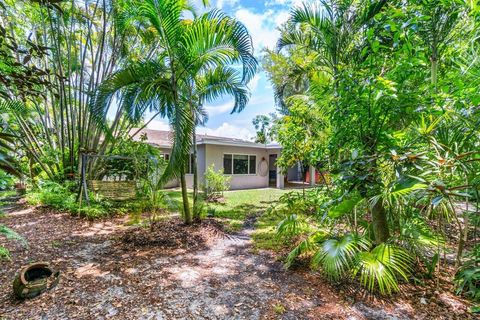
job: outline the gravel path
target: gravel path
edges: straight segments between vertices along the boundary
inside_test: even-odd
[[[0,263],[0,319],[202,319],[411,319],[413,310],[399,301],[372,309],[361,302],[351,301],[347,294],[321,281],[319,276],[310,272],[285,270],[282,264],[266,253],[252,253],[250,236],[254,220],[248,220],[241,234],[227,235],[214,228],[214,221],[210,220],[199,226],[187,228],[174,221],[159,227],[153,239],[163,236],[163,240],[143,246],[124,242],[125,236],[137,233],[150,235],[149,231],[127,227],[125,219],[117,219],[101,222],[91,223],[63,214],[56,214],[18,206],[9,211],[6,217],[1,222],[13,228],[29,241],[28,249],[0,237],[0,243],[11,250],[13,261]],[[11,283],[17,270],[22,266],[32,261],[49,261],[54,268],[63,272],[58,286],[36,298],[25,301],[18,301],[12,296]],[[162,246],[166,240],[184,241],[187,245]],[[176,232],[183,236],[188,233],[189,242],[174,236]],[[428,315],[418,319],[431,319]]]

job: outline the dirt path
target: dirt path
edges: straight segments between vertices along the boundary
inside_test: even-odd
[[[252,221],[247,224],[245,230],[234,236],[224,236],[215,231],[207,224],[187,230],[198,245],[189,244],[173,249],[159,245],[134,246],[124,243],[125,236],[134,232],[122,219],[97,223],[89,223],[66,215],[41,212],[27,208],[17,208],[1,221],[26,237],[30,244],[28,249],[0,240],[1,244],[7,245],[12,250],[13,262],[1,262],[0,283],[0,319],[365,319],[410,319],[400,305],[396,316],[382,311],[371,314],[371,309],[347,303],[327,284],[318,280],[319,276],[306,272],[294,272],[285,270],[282,265],[266,254],[253,254],[250,249],[251,245],[250,236]],[[46,260],[62,272],[61,282],[55,289],[31,300],[22,302],[14,299],[11,293],[11,282],[17,269],[28,262]],[[165,232],[173,236],[174,231],[165,228]]]

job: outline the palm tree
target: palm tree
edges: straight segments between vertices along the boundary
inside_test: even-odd
[[[246,29],[242,24],[218,11],[212,11],[190,20],[185,18],[183,14],[187,7],[184,1],[170,0],[132,0],[126,10],[120,13],[120,23],[126,26],[139,22],[148,28],[153,28],[158,39],[158,47],[155,58],[134,62],[124,69],[117,72],[99,87],[93,107],[100,120],[104,120],[106,115],[104,109],[107,102],[111,100],[115,93],[119,93],[120,102],[130,117],[140,118],[148,109],[168,119],[174,131],[172,153],[162,183],[174,177],[180,178],[182,192],[184,217],[187,224],[192,222],[188,200],[185,175],[190,151],[192,147],[194,130],[198,119],[196,110],[201,110],[203,102],[211,100],[225,93],[233,94],[238,102],[233,112],[240,110],[246,105],[244,87],[256,72],[257,62],[253,55],[253,47],[251,38]],[[242,65],[242,72],[236,72],[227,66],[238,64]]]
[[[332,78],[335,92],[338,90],[337,83],[340,65],[349,63],[353,57],[355,46],[353,45],[355,38],[362,29],[386,4],[386,0],[375,1],[367,0],[362,1],[342,0],[322,0],[318,2],[304,3],[302,7],[293,8],[290,18],[281,33],[277,46],[279,51],[285,48],[294,48],[314,55],[310,68],[304,66],[297,68],[293,67],[291,76],[298,81],[301,76],[312,72],[312,69],[330,74]],[[276,91],[281,95],[284,88],[278,87]]]
[[[14,159],[8,154],[13,150],[10,144],[16,136],[4,132],[0,132],[0,169],[8,173],[16,176],[20,176],[20,173]]]

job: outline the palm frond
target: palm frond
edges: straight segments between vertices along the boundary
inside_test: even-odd
[[[320,244],[319,249],[312,259],[312,265],[316,267],[320,266],[322,270],[330,279],[335,280],[340,278],[350,271],[358,254],[363,250],[368,250],[371,244],[369,240],[356,234],[347,234],[338,239],[327,239]]]
[[[329,234],[329,232],[325,230],[319,230],[312,234],[298,244],[288,255],[285,261],[285,266],[288,268],[294,263],[297,258],[303,254],[313,253],[317,250],[318,246]]]
[[[212,102],[221,97],[228,95],[234,96],[234,106],[231,113],[237,112],[241,112],[247,105],[250,95],[248,88],[242,79],[238,71],[230,67],[218,67],[214,69],[207,71],[203,76],[198,78],[196,82],[197,94],[201,103],[208,102]]]
[[[398,283],[398,277],[408,280],[408,274],[410,273],[413,260],[409,254],[404,250],[398,247],[384,243],[379,245],[370,251],[361,252],[357,255],[356,266],[353,272],[354,276],[359,276],[360,283],[370,291],[378,289],[381,294],[390,294],[399,290]]]

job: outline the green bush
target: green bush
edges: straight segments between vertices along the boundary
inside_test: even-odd
[[[41,205],[53,208],[62,211],[70,211],[75,208],[76,204],[76,195],[70,191],[67,187],[54,182],[48,181],[44,181],[40,183],[40,184],[38,189],[31,192],[27,195],[27,203],[34,205]]]
[[[480,245],[477,244],[472,251],[467,255],[467,259],[461,269],[460,268],[455,277],[456,287],[457,285],[456,292],[458,294],[465,294],[469,298],[477,302],[480,301]]]
[[[0,171],[0,191],[9,190],[13,189],[15,181],[15,178],[1,170]]]
[[[212,165],[208,167],[205,173],[205,181],[204,190],[207,201],[215,200],[224,194],[222,193],[230,188],[230,183],[231,177],[224,175],[223,169],[218,170],[220,171],[215,171],[213,163]]]
[[[71,190],[74,190],[74,185],[63,185],[49,181],[44,181],[40,183],[39,188],[28,193],[26,198],[28,203],[31,205],[40,205],[55,209],[56,210],[66,212],[90,219],[95,219],[107,216],[111,213],[122,212],[120,204],[116,209],[112,203],[97,195],[90,194],[90,204],[86,206],[85,201],[82,206],[78,203],[76,193]]]
[[[109,214],[108,210],[104,207],[100,205],[96,204],[91,205],[82,207],[77,207],[76,212],[79,216],[92,220],[104,217],[109,215]]]

